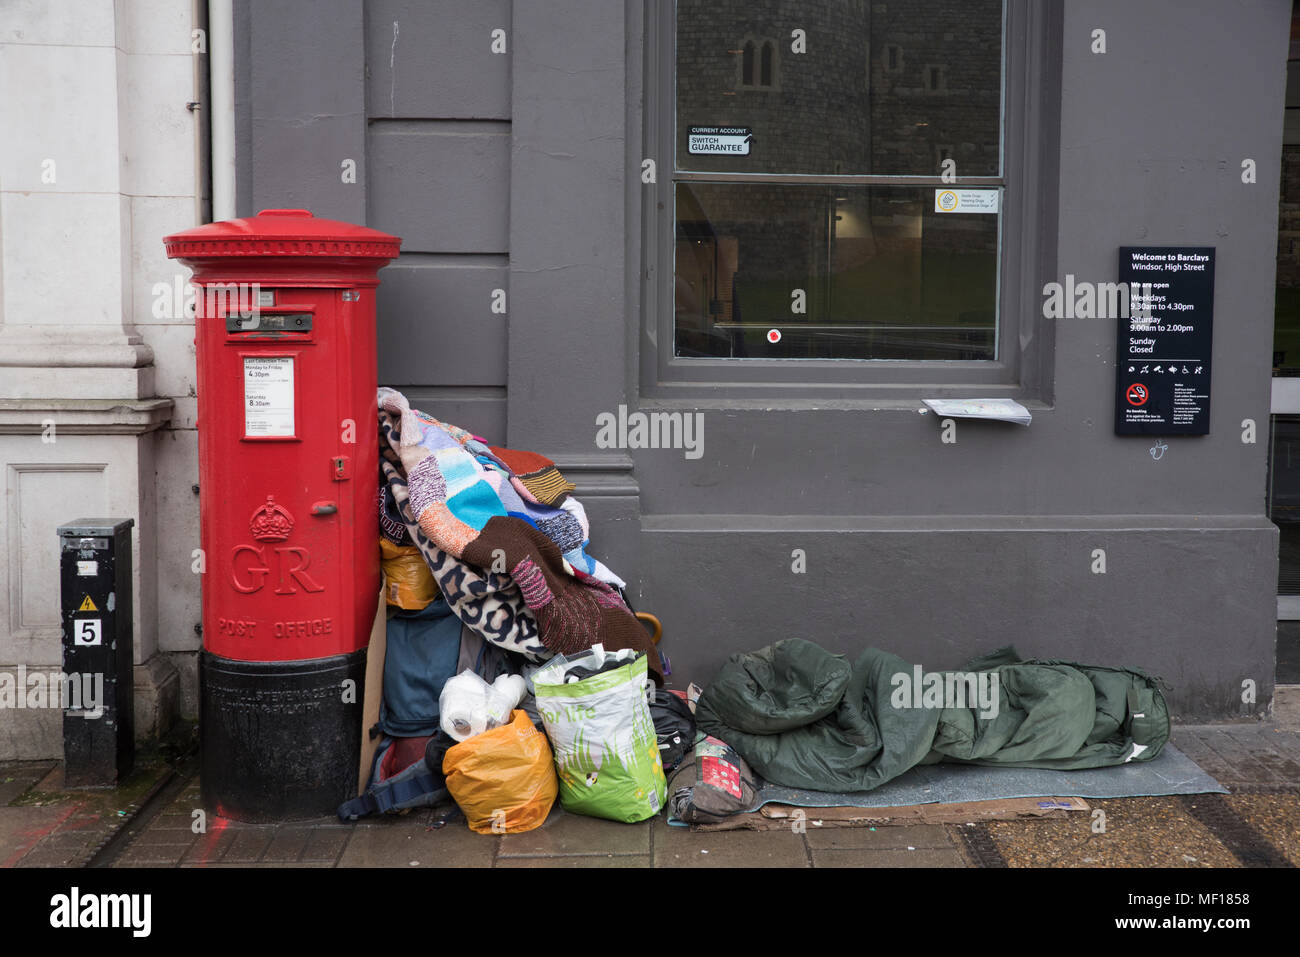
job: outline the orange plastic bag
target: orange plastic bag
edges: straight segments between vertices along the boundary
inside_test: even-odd
[[[544,733],[536,728],[523,709],[515,709],[510,723],[481,733],[454,745],[446,751],[443,766],[448,791],[466,816],[470,828],[479,833],[518,833],[536,828],[545,821],[558,793],[558,784],[551,749]]]
[[[384,592],[387,603],[407,610],[420,611],[438,597],[439,591],[427,562],[416,546],[398,546],[381,537],[380,541],[382,569],[385,577]]]

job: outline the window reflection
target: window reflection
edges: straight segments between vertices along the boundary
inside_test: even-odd
[[[960,176],[995,176],[1000,174],[1002,7],[1000,0],[911,0],[886,4],[852,0],[805,3],[758,0],[679,0],[677,7],[676,100],[678,169],[774,173],[936,175],[935,144],[951,144]],[[694,125],[742,126],[754,129],[754,149],[744,158],[691,155],[685,151],[685,128]],[[806,53],[792,52],[794,30],[804,30]]]
[[[677,226],[675,268],[676,355],[684,357],[769,358],[995,359],[998,215],[934,213],[933,187],[867,187],[678,183],[676,190]],[[769,342],[768,332],[775,328],[782,334],[779,343]]]

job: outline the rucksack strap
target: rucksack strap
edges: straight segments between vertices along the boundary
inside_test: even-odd
[[[338,819],[346,823],[376,813],[378,809],[378,804],[374,796],[368,793],[345,802],[338,807],[337,812]]]
[[[353,821],[365,816],[385,813],[410,801],[445,789],[445,782],[426,768],[412,775],[399,777],[375,785],[364,794],[340,805],[337,813],[341,821]]]

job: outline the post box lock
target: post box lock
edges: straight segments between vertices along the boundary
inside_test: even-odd
[[[349,456],[336,456],[331,458],[331,473],[334,481],[343,481],[351,478],[351,461]]]
[[[311,508],[311,515],[322,516],[337,514],[338,509],[336,503],[327,501],[320,501],[313,504]]]

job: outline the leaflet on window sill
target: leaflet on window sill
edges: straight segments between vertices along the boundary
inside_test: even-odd
[[[995,398],[962,400],[956,399],[924,399],[923,402],[937,415],[947,417],[984,419],[1004,421],[1028,426],[1032,420],[1031,414],[1024,406],[1012,399]]]

